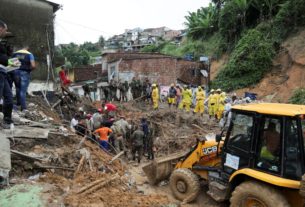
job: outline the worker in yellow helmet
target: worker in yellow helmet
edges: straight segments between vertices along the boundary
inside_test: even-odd
[[[154,110],[158,109],[159,103],[159,91],[156,85],[157,84],[152,84],[152,94],[153,108]]]
[[[222,89],[218,88],[215,93],[215,95],[214,93],[216,101],[215,110],[215,115],[214,113],[216,120],[217,118],[217,117],[219,106],[219,102],[221,90]]]
[[[217,118],[219,120],[221,119],[224,111],[225,105],[226,93],[224,92],[222,92],[219,97],[218,101],[218,105]]]
[[[211,117],[215,116],[216,108],[217,97],[215,95],[215,91],[213,88],[210,92],[209,98],[208,101],[209,117],[211,118]]]
[[[186,112],[189,112],[190,111],[190,107],[192,102],[192,92],[189,86],[185,87],[185,88],[182,93],[182,103],[181,107],[182,105],[181,109],[185,108]]]
[[[201,87],[202,86],[198,86],[198,91],[196,93],[196,105],[194,111],[196,113],[198,113],[199,112],[201,116],[204,112],[204,107],[205,93]]]

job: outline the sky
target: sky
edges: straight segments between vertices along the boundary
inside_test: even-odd
[[[192,12],[197,10],[198,8],[208,6],[210,0],[85,0],[48,0],[62,5],[62,9],[56,12],[55,25],[55,45],[73,42],[79,44],[80,44],[86,41],[97,42],[101,35],[106,39],[114,35],[124,33],[125,29],[132,29],[138,27],[143,29],[148,28],[152,28],[165,26],[171,29],[184,29],[185,16],[187,16],[189,11]]]

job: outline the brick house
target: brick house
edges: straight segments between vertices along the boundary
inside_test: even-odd
[[[169,85],[172,83],[179,83],[200,85],[206,83],[206,78],[199,72],[205,68],[205,67],[202,63],[198,62],[183,60],[183,59],[167,55],[156,53],[121,53],[106,53],[102,54],[102,66],[103,70],[108,72],[108,80],[114,79],[118,81],[120,80],[124,81],[126,80],[130,82],[133,77],[137,78],[143,81],[147,79],[151,82],[155,82],[161,85]]]

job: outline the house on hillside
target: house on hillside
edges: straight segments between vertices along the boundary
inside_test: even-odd
[[[47,55],[49,54],[49,50],[53,51],[54,45],[54,20],[56,11],[60,9],[60,5],[46,0],[0,0],[0,19],[6,22],[8,26],[14,37],[7,40],[14,48],[14,50],[18,50],[25,44],[30,46],[30,51],[35,55],[37,63],[37,69],[33,72],[32,77],[33,79],[42,80],[46,81],[47,77]]]
[[[195,84],[196,85],[206,84],[206,79],[200,71],[206,69],[206,66],[200,62],[190,61],[184,60],[180,58],[175,57],[156,53],[121,53],[106,53],[102,54],[102,65],[103,71],[107,71],[108,75],[108,80],[113,79],[117,81],[126,81],[130,82],[133,77],[137,78],[143,81],[147,79],[151,82],[155,82],[161,85],[169,85],[172,83]]]
[[[158,28],[150,28],[142,30],[141,28],[129,29],[125,30],[124,34],[116,35],[114,36],[105,41],[105,45],[104,50],[108,51],[110,49],[116,49],[118,52],[119,50],[126,51],[139,52],[140,50],[146,46],[152,45],[156,45],[162,39],[169,41],[173,41],[176,42],[176,41],[175,37],[181,35],[181,30],[172,30],[166,27],[160,27]]]

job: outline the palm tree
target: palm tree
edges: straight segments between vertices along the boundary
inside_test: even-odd
[[[239,15],[240,15],[241,20],[242,28],[245,28],[246,24],[246,13],[250,5],[251,0],[233,0],[234,3],[237,7],[240,13]]]
[[[186,23],[188,34],[191,38],[196,39],[200,39],[210,34],[210,33],[215,30],[213,29],[215,22],[214,23],[215,17],[215,10],[216,12],[215,6],[211,5],[210,3],[209,7],[204,8],[202,7],[195,12],[189,12],[189,15],[185,17],[187,21]]]

